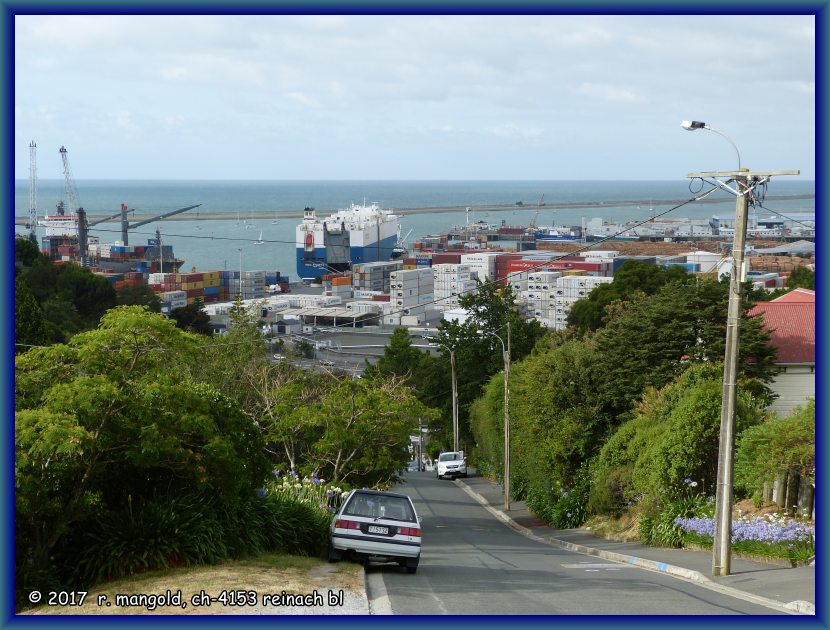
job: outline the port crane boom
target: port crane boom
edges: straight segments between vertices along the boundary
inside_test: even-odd
[[[66,192],[68,200],[70,215],[75,215],[80,207],[74,185],[73,178],[68,158],[68,153],[64,146],[61,146],[59,152],[61,156],[63,167],[65,182]]]
[[[122,204],[121,209],[118,213],[89,222],[88,225],[91,226],[121,217],[121,222],[122,240],[124,245],[128,245],[128,230],[136,228],[189,210],[200,207],[203,204],[198,204],[182,208],[158,215],[146,220],[130,224],[128,223],[127,216],[127,212],[135,212],[135,209],[128,209],[126,205]]]

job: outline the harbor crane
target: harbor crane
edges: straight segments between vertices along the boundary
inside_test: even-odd
[[[182,208],[161,214],[145,220],[130,224],[127,217],[128,212],[135,212],[135,209],[128,209],[127,204],[121,204],[121,208],[118,213],[101,218],[96,219],[88,223],[89,227],[121,217],[121,225],[122,241],[124,245],[128,245],[128,230],[143,226],[149,223],[169,217],[201,206],[203,204],[198,204]]]
[[[33,140],[29,145],[30,151],[30,192],[29,215],[29,219],[27,227],[30,231],[31,236],[35,238],[35,233],[37,222],[37,180],[36,157],[36,144]]]
[[[536,230],[538,217],[541,211],[541,208],[544,204],[544,194],[542,194],[537,205],[537,210],[528,227],[528,232],[532,233]]]
[[[61,146],[59,152],[61,156],[63,167],[65,181],[65,185],[70,215],[76,215],[80,207],[74,185],[74,182],[68,158],[68,153],[65,147]]]

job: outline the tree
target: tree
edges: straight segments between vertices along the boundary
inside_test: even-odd
[[[478,332],[495,333],[507,344],[507,323],[510,323],[511,361],[518,361],[530,354],[537,342],[548,333],[536,320],[525,321],[516,309],[515,296],[511,287],[490,282],[484,283],[478,282],[478,289],[459,298],[460,305],[469,311],[469,318],[462,324],[455,321],[443,320],[438,327],[437,342],[448,367],[448,348],[455,348],[458,382],[460,442],[472,447],[468,413],[469,407],[479,395],[491,376],[502,371],[504,366],[501,342],[491,335]],[[444,400],[451,404],[448,386]],[[449,386],[449,370],[447,370],[445,383]]]
[[[147,285],[128,285],[117,291],[117,305],[126,305],[147,306],[149,311],[154,312],[161,312],[161,302],[158,295]]]
[[[807,268],[808,267],[796,267],[791,273],[787,281],[786,286],[788,290],[792,290],[796,288],[804,288],[814,290],[815,284],[815,271]]]
[[[634,300],[639,296],[653,295],[663,286],[672,282],[690,283],[693,278],[681,267],[663,267],[637,260],[628,260],[615,272],[613,283],[601,285],[592,290],[586,298],[578,301],[572,305],[568,315],[568,324],[583,332],[596,330],[604,326],[608,318],[607,308],[614,302]]]
[[[308,411],[307,421],[320,429],[320,435],[313,445],[311,454],[320,465],[321,476],[333,481],[371,486],[392,484],[408,461],[409,436],[417,432],[418,417],[429,421],[436,413],[420,403],[409,389],[396,378],[364,378],[357,380],[345,378]]]
[[[232,504],[240,495],[251,494],[264,477],[267,467],[258,430],[232,398],[223,395],[210,385],[192,379],[193,367],[201,360],[198,337],[179,331],[169,319],[139,307],[117,307],[105,314],[98,330],[76,334],[69,343],[31,350],[15,359],[15,485],[18,562],[45,567],[59,543],[85,520],[100,510],[124,504],[127,499],[152,498],[156,492],[199,491],[210,494],[216,506]]]
[[[50,329],[39,306],[22,276],[16,276],[15,281],[15,353],[25,352],[27,345],[47,345],[51,342]]]
[[[20,266],[25,267],[31,267],[35,261],[43,256],[40,252],[36,243],[27,238],[17,236],[15,239],[15,261],[16,267]]]
[[[701,492],[713,492],[717,476],[721,398],[722,394],[722,365],[701,363],[692,366],[664,388],[649,388],[634,410],[631,419],[620,426],[603,446],[592,467],[591,505],[599,512],[613,511],[635,499],[648,502],[677,497],[686,490],[685,479],[693,480]],[[763,403],[749,394],[746,382],[742,382],[736,406],[736,429],[739,434],[761,420]]]
[[[42,256],[34,261],[31,267],[25,269],[23,275],[33,295],[44,311],[44,315],[65,338],[79,331],[94,329],[105,312],[116,305],[116,291],[107,279],[73,263],[54,264],[49,260]]]
[[[799,407],[787,417],[781,418],[773,415],[763,423],[749,428],[738,437],[735,455],[735,485],[750,494],[759,491],[764,482],[773,480],[776,473],[794,469],[808,479],[815,479],[815,401],[810,399],[805,407]]]
[[[665,285],[654,295],[628,303],[597,335],[596,343],[601,349],[596,387],[603,401],[603,407],[614,417],[631,409],[647,387],[661,387],[670,382],[693,362],[721,362],[724,355],[728,285],[711,280],[701,280],[694,284],[676,282]],[[740,329],[740,375],[768,382],[773,374],[775,351],[769,344],[769,333],[763,329],[761,319],[744,317]],[[749,306],[748,302],[744,307],[744,314]]]
[[[170,315],[176,323],[177,327],[187,331],[207,336],[212,336],[213,332],[209,317],[198,304],[193,303],[180,308],[172,309]]]

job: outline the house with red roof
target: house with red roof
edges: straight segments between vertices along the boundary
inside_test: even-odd
[[[770,302],[758,302],[749,312],[749,316],[763,317],[764,325],[771,333],[771,343],[777,350],[776,364],[779,371],[769,387],[779,396],[769,408],[786,417],[797,405],[805,406],[808,398],[815,398],[815,291],[798,288]]]

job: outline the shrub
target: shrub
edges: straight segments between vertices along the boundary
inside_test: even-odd
[[[214,563],[228,556],[222,524],[212,512],[208,503],[194,496],[168,497],[134,502],[128,498],[127,505],[121,508],[102,512],[83,539],[84,549],[80,556],[76,574],[85,582],[93,583],[106,579],[113,579],[148,571],[204,563]]]
[[[809,479],[815,478],[815,401],[811,399],[805,408],[798,407],[789,417],[779,419],[774,416],[762,424],[749,428],[740,435],[736,445],[735,460],[735,485],[750,495],[760,489],[764,482],[772,480],[777,472],[793,468]]]
[[[562,529],[577,527],[586,521],[589,489],[588,465],[583,465],[576,474],[572,485],[569,490],[562,486],[555,488],[542,488],[537,484],[530,487],[527,492],[526,499],[526,505],[533,513],[553,526]]]

